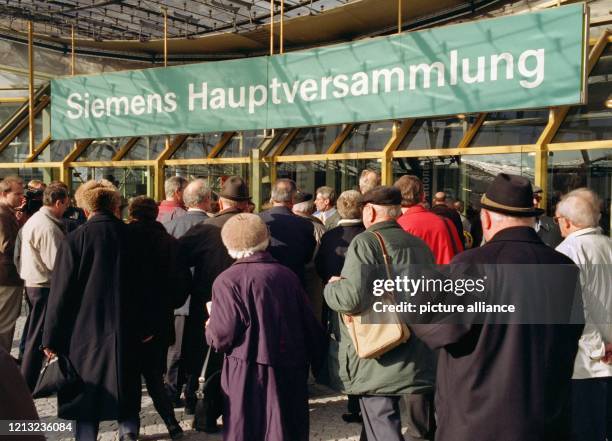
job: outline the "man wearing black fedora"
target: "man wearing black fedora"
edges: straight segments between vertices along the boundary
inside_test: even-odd
[[[488,315],[478,323],[416,325],[412,327],[414,332],[432,348],[439,349],[436,401],[438,430],[436,441],[491,441],[501,439],[505,441],[561,441],[571,439],[569,404],[571,380],[575,356],[583,325],[548,321],[535,314],[535,320],[519,322],[524,324],[492,323]],[[485,245],[456,255],[450,263],[458,266],[483,265],[496,275],[495,290],[518,299],[535,298],[554,305],[568,319],[572,316],[574,300],[581,295],[575,291],[579,273],[570,259],[545,245],[534,230],[535,219],[544,211],[533,206],[532,184],[524,177],[502,173],[497,175],[481,199],[481,216]],[[536,283],[527,284],[527,278],[521,278],[518,265],[529,268],[536,276]]]
[[[195,405],[195,393],[197,386],[197,380],[201,371],[207,349],[204,336],[204,325],[208,317],[206,312],[205,303],[211,300],[213,283],[217,276],[233,264],[234,259],[230,257],[221,239],[221,229],[230,218],[246,210],[250,199],[246,182],[240,176],[231,176],[225,180],[218,195],[219,199],[220,211],[203,222],[193,227],[179,239],[180,256],[193,271],[192,302],[190,306],[190,314],[197,313],[201,314],[198,320],[202,325],[198,327],[199,332],[187,352],[184,362],[186,368],[187,384],[185,393],[186,403],[186,412],[192,412]],[[205,399],[207,410],[207,415],[204,427],[196,428],[210,433],[218,431],[216,421],[222,410],[221,389],[216,393],[207,393]],[[212,352],[207,371],[209,375],[217,370],[221,369],[223,355]],[[194,302],[193,297],[197,297],[198,301]]]

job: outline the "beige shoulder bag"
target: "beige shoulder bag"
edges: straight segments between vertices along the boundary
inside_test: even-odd
[[[374,311],[369,307],[368,309],[359,314],[351,315],[342,314],[343,321],[347,327],[350,336],[357,353],[360,358],[369,359],[377,358],[408,340],[410,336],[410,332],[408,327],[401,319],[398,314],[387,312],[389,323],[381,324],[373,324]],[[387,277],[391,279],[390,259],[382,237],[379,232],[372,232],[377,238],[381,246],[386,270]],[[387,293],[380,297],[383,304],[391,305],[395,303],[392,294]]]

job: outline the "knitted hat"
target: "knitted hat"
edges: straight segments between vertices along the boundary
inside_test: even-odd
[[[254,214],[242,213],[231,217],[224,225],[221,232],[221,237],[224,244],[228,250],[237,251],[244,251],[252,249],[268,240],[269,234],[266,224],[262,221],[260,217]]]

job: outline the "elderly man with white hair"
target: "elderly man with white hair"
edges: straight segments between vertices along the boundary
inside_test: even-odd
[[[188,369],[189,359],[194,356],[199,359],[203,359],[204,345],[203,346],[204,301],[202,297],[190,295],[183,306],[174,310],[174,323],[175,341],[169,348],[167,356],[167,368],[165,376],[166,389],[173,401],[178,407],[182,404],[180,398],[182,388],[185,382],[185,391],[187,412],[191,412],[194,406],[199,370],[197,366],[193,369]],[[198,178],[189,183],[182,194],[184,204],[187,208],[187,212],[182,216],[177,216],[165,223],[164,226],[169,234],[178,239],[185,235],[191,228],[204,222],[210,218],[207,214],[211,206],[211,190],[206,180]]]
[[[257,215],[244,213],[234,216],[225,223],[221,232],[223,243],[236,262],[217,277],[213,285],[211,314],[206,329],[207,342],[216,350],[225,353],[220,383],[224,393],[224,440],[307,441],[309,433],[309,419],[307,382],[310,362],[317,370],[324,338],[323,329],[315,318],[299,280],[293,271],[282,265],[266,251],[270,238],[267,226]]]
[[[600,199],[589,189],[582,188],[573,191],[564,196],[557,205],[555,220],[559,225],[561,234],[565,239],[556,249],[569,257],[579,266],[586,324],[579,342],[579,349],[575,360],[572,381],[572,416],[573,440],[579,441],[612,439],[612,428],[610,424],[612,420],[612,298],[609,285],[612,280],[612,240],[601,233],[598,223],[600,218]]]

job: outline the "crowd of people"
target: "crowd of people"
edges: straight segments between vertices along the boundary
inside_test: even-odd
[[[500,173],[482,196],[477,217],[443,192],[435,193],[429,206],[420,178],[407,174],[390,186],[382,186],[377,171],[363,170],[357,188],[339,194],[325,185],[309,195],[285,177],[274,181],[268,206],[256,215],[246,182],[239,176],[227,177],[216,194],[203,178],[189,181],[176,175],[165,181],[165,201],[139,196],[129,200],[127,221],[121,219],[122,199],[115,185],[104,179],[83,183],[72,196],[64,183],[29,182],[26,192],[21,178],[9,176],[0,181],[0,368],[11,382],[2,386],[11,408],[0,404],[0,419],[36,419],[36,411],[31,398],[45,360],[67,356],[84,383],[78,390],[58,391],[58,417],[75,421],[74,434],[78,441],[96,440],[100,421],[118,420],[120,441],[137,439],[143,380],[172,440],[184,435],[173,410],[183,406],[186,414],[196,414],[194,429],[210,433],[223,430],[224,439],[234,441],[306,441],[309,435],[308,377],[349,396],[345,422],[362,424],[361,441],[401,441],[403,426],[410,440],[471,441],[601,441],[612,438],[612,301],[607,288],[612,278],[612,241],[600,229],[601,203],[595,192],[581,187],[562,197],[551,219],[539,207],[542,191],[523,177]],[[586,324],[410,324],[410,338],[373,359],[359,357],[345,321],[371,308],[373,297],[362,276],[364,265],[383,265],[389,258],[393,265],[426,264],[578,264],[573,285],[549,279],[535,292],[520,293],[570,303],[580,284]],[[24,291],[29,311],[17,363],[9,358]]]

